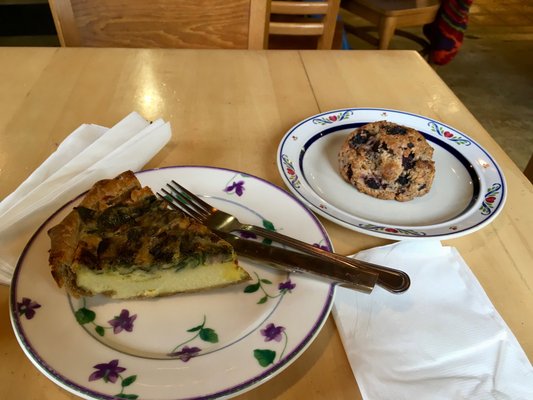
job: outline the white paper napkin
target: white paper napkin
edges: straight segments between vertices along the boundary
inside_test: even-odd
[[[463,399],[474,400],[533,400],[533,368],[513,334],[495,309],[477,280],[455,248],[441,246],[439,241],[415,242],[406,241],[361,252],[356,257],[360,259],[402,269],[410,275],[413,283],[408,291],[399,295],[390,294],[377,286],[369,296],[342,288],[337,293],[333,309],[333,314],[354,374],[364,399],[371,400],[409,400],[416,399],[447,400]]]
[[[15,190],[0,203],[0,284],[9,284],[19,256],[31,236],[46,219],[62,205],[88,189],[98,180],[113,177],[126,170],[138,171],[164,147],[171,137],[170,123],[159,119],[151,123],[134,111],[110,129],[92,124],[83,124],[74,131],[59,145],[58,149]]]

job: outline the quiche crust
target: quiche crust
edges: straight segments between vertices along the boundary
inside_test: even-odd
[[[217,236],[205,226],[198,223],[179,211],[169,209],[164,201],[156,198],[150,188],[141,186],[132,171],[126,171],[115,178],[99,181],[89,190],[81,202],[58,224],[48,231],[51,242],[49,261],[53,278],[59,287],[64,287],[68,293],[75,297],[99,294],[114,298],[139,298],[165,296],[176,293],[197,291],[239,283],[250,279],[248,273],[238,265],[238,261],[231,245]]]

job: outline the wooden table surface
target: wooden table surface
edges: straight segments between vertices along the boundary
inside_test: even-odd
[[[504,210],[492,224],[473,234],[444,242],[457,248],[475,274],[495,306],[516,336],[529,358],[533,361],[533,212],[533,186],[476,119],[417,53],[408,51],[308,51],[166,50],[44,48],[0,48],[0,199],[10,193],[44,160],[70,132],[84,122],[111,126],[135,109],[147,119],[163,118],[173,125],[173,137],[169,143],[145,168],[175,165],[208,165],[241,170],[258,176],[284,187],[276,165],[276,150],[281,138],[292,125],[311,115],[332,109],[350,107],[379,107],[403,110],[436,119],[466,133],[490,152],[503,169],[509,188],[509,195]],[[284,371],[259,387],[236,398],[242,399],[361,399],[332,317],[305,353]],[[8,288],[0,288],[0,399],[73,399],[78,398],[58,387],[37,371],[18,346],[9,321]],[[338,253],[347,254],[391,242],[351,231],[322,219]]]

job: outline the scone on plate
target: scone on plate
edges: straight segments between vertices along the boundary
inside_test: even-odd
[[[431,189],[435,172],[435,165],[432,159],[433,149],[422,135],[417,130],[386,121],[378,121],[361,126],[349,134],[342,146],[339,153],[339,166],[341,176],[361,192],[380,199],[393,199],[399,201],[407,201],[426,194]]]

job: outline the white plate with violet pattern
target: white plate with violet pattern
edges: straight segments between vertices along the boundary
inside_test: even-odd
[[[334,293],[333,284],[304,276],[279,271],[258,262],[240,260],[241,265],[250,273],[252,280],[243,284],[211,291],[144,300],[113,300],[100,296],[75,299],[56,286],[48,266],[48,229],[62,220],[81,199],[76,199],[66,205],[44,223],[26,247],[18,263],[11,286],[10,303],[11,320],[17,338],[26,355],[41,372],[64,389],[88,399],[158,399],[163,400],[228,398],[252,389],[283,370],[301,354],[317,335],[330,312]],[[324,229],[315,216],[287,192],[257,177],[231,170],[210,167],[184,166],[145,171],[137,174],[141,184],[149,186],[155,192],[174,179],[218,208],[234,214],[244,222],[260,225],[329,249],[330,241]]]
[[[288,188],[314,212],[344,227],[370,235],[396,240],[431,238],[449,239],[471,233],[491,223],[504,206],[507,190],[503,173],[491,155],[481,146],[465,134],[445,124],[423,116],[395,110],[375,108],[351,108],[330,111],[310,117],[298,123],[285,134],[278,148],[277,161],[279,171]],[[406,202],[378,199],[362,193],[345,181],[339,173],[338,153],[348,134],[364,124],[382,120],[392,122],[418,130],[434,149],[435,175],[432,187],[428,194]]]

